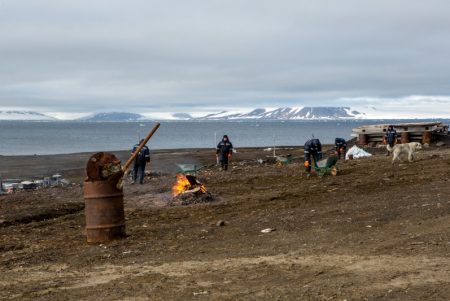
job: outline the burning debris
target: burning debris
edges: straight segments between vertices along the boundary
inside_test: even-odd
[[[207,192],[205,187],[201,182],[197,180],[195,176],[189,175],[187,175],[179,173],[178,175],[177,173],[177,181],[173,187],[172,188],[172,192],[174,197],[176,197],[181,194],[192,193],[205,193]]]
[[[174,205],[186,205],[202,203],[208,203],[213,201],[214,199],[211,193],[208,192],[206,188],[195,176],[191,175],[187,175],[179,173],[177,176],[177,181],[172,188],[172,194],[173,198],[171,204]]]

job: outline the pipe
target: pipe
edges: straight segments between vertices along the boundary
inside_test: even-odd
[[[141,150],[147,143],[156,131],[160,126],[160,123],[157,123],[152,130],[147,136],[144,140],[139,146],[136,150],[130,157],[125,164],[122,169],[123,173],[125,173],[128,169],[129,167],[135,159],[138,154]]]

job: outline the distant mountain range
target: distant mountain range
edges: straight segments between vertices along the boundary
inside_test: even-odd
[[[78,119],[79,121],[98,122],[105,122],[124,121],[122,122],[131,121],[136,121],[145,120],[146,118],[142,115],[134,113],[120,112],[110,112],[106,113],[100,113],[94,114]]]
[[[209,114],[202,117],[192,118],[190,119],[205,120],[241,120],[250,119],[273,120],[287,120],[332,119],[346,119],[361,118],[365,115],[348,107],[299,107],[295,108],[287,107],[283,107],[270,110],[259,108],[246,113],[235,113],[224,111],[214,114]]]
[[[198,117],[194,117],[187,113],[175,113],[166,115],[166,118],[161,118],[160,119],[183,120],[248,120],[252,119],[269,120],[294,120],[337,119],[346,119],[363,118],[364,114],[352,109],[349,107],[299,107],[295,108],[287,107],[271,109],[258,108],[247,112],[235,112],[223,111]],[[114,113],[101,113],[82,118],[83,121],[139,121],[159,118],[148,118],[141,114],[112,112]]]
[[[140,114],[125,112],[105,112],[92,114],[82,118],[72,120],[72,121],[89,122],[133,122],[155,120],[191,120],[195,121],[208,120],[216,120],[220,121],[233,120],[328,120],[351,119],[401,119],[401,117],[396,117],[395,113],[387,117],[386,112],[377,110],[375,107],[365,107],[357,109],[349,107],[283,107],[272,109],[259,108],[247,111],[222,111],[201,116],[184,113],[164,113],[158,112],[152,113]],[[14,111],[0,111],[0,120],[11,120],[50,121],[61,120],[51,116],[37,112],[27,111]],[[426,118],[417,116],[416,118]]]
[[[23,120],[44,121],[53,121],[58,120],[55,118],[41,113],[29,111],[0,111],[0,120],[22,121]]]
[[[182,120],[250,120],[254,119],[267,120],[304,120],[327,119],[344,119],[365,118],[364,113],[354,110],[349,107],[298,107],[296,108],[286,107],[271,109],[258,108],[247,112],[237,112],[223,111],[202,116],[198,116],[194,117],[186,113],[180,113],[166,114],[151,118],[140,114],[125,112],[107,112],[92,114],[75,120],[77,121],[92,122],[126,122],[141,121],[159,119]],[[13,120],[54,121],[59,119],[40,113],[29,111],[0,111],[0,120]]]

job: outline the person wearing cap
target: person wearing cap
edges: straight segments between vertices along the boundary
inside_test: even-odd
[[[139,184],[143,184],[145,173],[146,164],[151,161],[150,160],[150,153],[149,148],[145,145],[139,152],[135,159],[132,173],[132,177],[133,183],[132,181],[133,185],[137,180],[139,177]],[[139,148],[140,144],[144,142],[144,139],[141,139],[139,143],[133,146],[132,153],[133,155],[138,148]]]
[[[322,148],[321,143],[319,139],[314,138],[307,141],[304,146],[305,171],[306,171],[308,178],[310,175],[311,169],[312,159],[314,160],[314,164],[317,165],[317,161],[321,160],[322,158]]]
[[[345,139],[343,138],[335,138],[335,147],[336,153],[339,159],[341,159],[341,154],[345,154],[343,155],[345,156],[347,145],[347,143]]]
[[[233,150],[233,146],[229,139],[227,135],[224,135],[222,139],[218,144],[216,150],[216,156],[220,164],[221,168],[221,170],[225,170],[225,172],[228,168],[228,162],[232,155]]]
[[[396,131],[393,126],[394,125],[390,125],[386,131],[385,134],[385,140],[390,147],[393,147],[396,142],[398,135]],[[388,149],[386,156],[389,156],[390,154],[389,150]]]

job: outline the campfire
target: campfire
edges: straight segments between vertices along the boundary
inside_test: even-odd
[[[177,181],[173,187],[172,186],[172,191],[173,197],[176,197],[182,194],[186,194],[190,193],[195,194],[203,194],[207,192],[207,191],[204,185],[195,178],[197,177],[190,175],[185,175],[181,173],[177,174]]]
[[[179,203],[182,205],[186,205],[200,203],[205,203],[213,201],[212,195],[207,191],[205,186],[199,181],[198,181],[196,177],[191,175],[187,175],[179,173],[177,176],[177,180],[172,188],[173,204]]]

